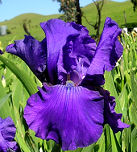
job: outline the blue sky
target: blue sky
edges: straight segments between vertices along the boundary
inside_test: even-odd
[[[44,15],[55,14],[59,13],[58,11],[60,6],[58,2],[51,0],[2,0],[2,4],[0,4],[0,21],[3,21],[7,19],[10,19],[21,14],[26,13],[36,13]],[[80,0],[80,4],[81,6],[85,6],[93,1],[91,0]],[[114,0],[121,2],[126,0]]]

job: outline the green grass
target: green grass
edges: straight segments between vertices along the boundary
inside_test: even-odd
[[[24,20],[30,21],[29,28],[30,32],[32,36],[39,40],[42,40],[44,37],[44,33],[40,27],[40,22],[43,22],[48,20],[52,18],[57,18],[61,15],[57,14],[55,15],[43,16],[43,15],[28,13],[30,14],[23,14],[16,17],[10,20],[3,22],[0,23],[0,25],[7,25],[9,30],[12,32],[12,33],[5,36],[0,36],[0,42],[1,40],[4,48],[5,48],[8,42],[12,40],[14,40],[23,39],[25,34],[24,30],[22,25]],[[121,3],[117,2],[109,1],[106,0],[102,11],[102,15],[101,32],[102,30],[105,19],[107,16],[110,17],[118,23],[121,28],[123,24],[125,24],[124,20],[124,16],[123,11],[125,10],[128,24],[135,23],[136,27],[137,25],[137,12],[133,12],[132,3],[129,1],[128,1]],[[97,12],[94,4],[89,4],[89,5],[83,8],[82,9],[83,15],[86,16],[86,17],[90,23],[95,23],[97,15]],[[95,30],[88,24],[84,18],[82,20],[83,25],[87,27],[90,32],[91,35],[95,34]]]

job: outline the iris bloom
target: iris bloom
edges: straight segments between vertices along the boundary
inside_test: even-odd
[[[4,54],[3,53],[1,49],[0,51],[0,55]]]
[[[104,124],[109,124],[112,129],[115,133],[129,126],[121,121],[122,114],[117,114],[114,109],[115,107],[115,98],[111,96],[109,92],[100,87],[105,83],[104,74],[105,70],[110,71],[114,68],[117,61],[122,55],[123,48],[117,37],[122,33],[116,22],[107,17],[100,40],[97,46],[95,41],[90,37],[88,31],[84,26],[73,23],[75,22],[67,23],[58,19],[53,19],[40,24],[46,35],[43,41],[39,42],[30,36],[25,36],[25,39],[16,41],[7,47],[7,52],[17,55],[25,61],[33,72],[41,81],[43,85],[36,94],[33,94],[28,100],[24,112],[24,117],[30,129],[34,130],[37,137],[48,140],[51,139],[62,145],[62,150],[73,150],[79,147],[85,147],[97,141],[100,137],[103,131]]]
[[[11,118],[9,117],[8,117],[5,119],[0,118],[0,152],[7,152],[8,150],[12,150],[16,151],[18,148],[16,142],[15,143],[14,138],[16,133],[16,129],[14,124]]]

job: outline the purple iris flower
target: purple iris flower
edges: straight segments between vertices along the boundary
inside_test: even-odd
[[[0,51],[0,55],[4,54],[3,53],[1,49]]]
[[[28,100],[24,112],[24,117],[30,129],[34,130],[37,137],[48,140],[52,139],[61,145],[63,150],[73,150],[79,147],[85,147],[97,141],[100,137],[103,131],[104,124],[109,124],[112,129],[115,133],[130,126],[121,122],[122,114],[117,114],[114,109],[115,107],[115,98],[111,96],[109,92],[100,87],[105,83],[104,76],[105,70],[110,71],[114,68],[117,61],[121,56],[123,51],[123,48],[117,37],[122,33],[116,22],[107,17],[104,27],[98,46],[96,43],[89,35],[88,31],[84,26],[73,23],[75,22],[67,23],[58,19],[53,19],[40,24],[46,35],[43,41],[39,42],[30,36],[25,36],[25,39],[16,41],[7,47],[7,52],[17,55],[25,61],[33,72],[41,81],[43,85],[36,94],[33,94]]]
[[[16,133],[16,129],[14,124],[11,118],[9,117],[8,117],[5,119],[0,118],[0,152],[6,152],[10,150],[16,151],[18,149],[17,144],[14,139]]]

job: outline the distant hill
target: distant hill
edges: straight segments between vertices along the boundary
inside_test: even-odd
[[[118,2],[110,1],[106,0],[103,7],[102,12],[102,19],[101,30],[102,30],[104,22],[106,17],[110,17],[118,23],[120,27],[124,27],[125,22],[124,17],[124,10],[125,12],[126,18],[128,25],[128,26],[132,26],[133,23],[135,27],[136,25],[137,27],[137,11],[135,12],[133,12],[133,7],[131,2],[130,1],[122,2]],[[82,9],[84,17],[85,15],[86,17],[90,23],[95,23],[97,14],[97,11],[95,6],[92,2],[92,4],[90,4]],[[83,17],[83,23],[91,32],[93,29],[93,34],[94,32],[93,27],[92,29]]]
[[[23,39],[25,34],[26,34],[23,29],[23,25],[24,21],[28,23],[29,24],[27,24],[31,34],[33,36],[39,40],[42,40],[44,36],[44,33],[40,27],[40,22],[43,22],[53,18],[57,18],[61,15],[57,15],[59,14],[45,16],[43,15],[31,13],[25,13],[27,14],[23,14],[16,17],[10,20],[4,21],[5,22],[0,22],[0,25],[7,25],[8,29],[8,30],[12,33],[4,36],[0,36],[0,42],[1,40],[4,47],[5,47],[9,41],[14,40]]]
[[[44,38],[44,34],[39,25],[40,22],[43,22],[48,20],[49,19],[53,18],[57,18],[60,16],[59,14],[46,16],[37,14],[29,13],[27,14],[23,14],[16,17],[10,20],[4,21],[5,22],[0,22],[0,25],[7,25],[9,30],[12,33],[5,36],[0,36],[0,40],[4,46],[5,47],[9,41],[13,40],[20,39],[24,38],[24,35],[25,33],[22,26],[24,21],[26,20],[27,23],[31,34],[33,36],[39,40],[41,40]],[[137,12],[133,12],[132,5],[132,4],[130,1],[122,2],[123,3],[111,1],[105,0],[105,3],[103,7],[102,14],[102,19],[101,30],[102,30],[105,19],[107,16],[110,17],[118,23],[121,28],[125,23],[124,18],[124,11],[125,11],[127,23],[131,26],[134,24],[136,27],[137,25]],[[87,7],[82,8],[83,15],[88,19],[88,22],[93,23],[91,24],[95,23],[97,13],[95,5],[92,3],[86,6]],[[95,31],[86,21],[84,17],[82,20],[83,25],[87,27],[89,29],[90,33],[91,34],[95,34]]]

